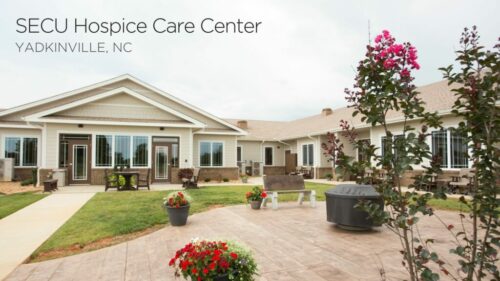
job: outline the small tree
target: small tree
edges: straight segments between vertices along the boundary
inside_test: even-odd
[[[417,214],[432,215],[432,209],[427,207],[427,201],[432,198],[431,194],[419,196],[416,192],[402,190],[401,179],[407,170],[411,170],[413,165],[418,165],[432,156],[425,140],[428,135],[427,131],[428,127],[440,128],[440,122],[436,113],[429,113],[425,111],[425,104],[420,98],[413,81],[412,71],[420,69],[417,59],[417,51],[410,43],[398,44],[388,31],[384,31],[376,37],[374,46],[369,45],[364,59],[359,63],[354,90],[346,90],[347,100],[354,109],[353,116],[360,114],[362,121],[373,126],[382,126],[386,137],[383,147],[384,154],[374,158],[377,164],[387,170],[388,179],[375,187],[381,194],[385,202],[387,211],[378,209],[367,203],[361,204],[364,209],[369,212],[373,219],[381,221],[401,240],[403,263],[408,272],[410,280],[436,280],[440,277],[428,267],[429,261],[433,261],[444,271],[444,264],[438,257],[436,253],[430,251],[428,245],[432,240],[421,241],[416,228],[419,219]],[[389,128],[389,113],[398,112],[403,115],[403,133],[395,137]],[[411,126],[409,121],[417,118],[421,120],[421,127],[419,131]]]
[[[457,53],[456,60],[460,66],[459,70],[455,72],[452,65],[441,69],[449,83],[456,86],[454,90],[457,99],[453,107],[453,113],[465,120],[459,124],[458,131],[468,140],[470,156],[475,174],[472,184],[473,195],[470,201],[461,196],[460,200],[468,206],[471,225],[456,233],[457,247],[451,251],[461,258],[459,262],[462,270],[466,275],[465,280],[482,280],[488,271],[496,280],[500,280],[498,265],[498,250],[500,246],[499,217],[499,201],[497,197],[499,193],[500,172],[499,168],[500,164],[500,111],[498,105],[500,98],[500,44],[497,44],[493,50],[487,52],[479,43],[479,36],[475,26],[470,30],[465,28],[460,41],[461,48]]]

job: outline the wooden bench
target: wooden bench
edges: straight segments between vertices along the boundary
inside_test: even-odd
[[[306,190],[305,187],[304,178],[299,175],[275,175],[271,176],[263,176],[264,190],[269,194],[271,194],[272,204],[273,209],[278,209],[278,194],[295,193],[299,193],[298,203],[301,205],[303,202],[305,194],[309,196],[311,207],[316,207],[316,190]],[[268,198],[267,197],[263,199],[262,205],[265,207]]]

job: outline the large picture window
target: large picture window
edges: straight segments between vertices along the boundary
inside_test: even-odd
[[[134,136],[133,139],[133,166],[138,167],[147,167],[148,165],[148,137],[142,136]]]
[[[313,144],[306,144],[302,145],[302,162],[303,166],[313,166],[314,164],[314,148]]]
[[[264,156],[264,164],[268,166],[272,166],[273,164],[273,147],[265,147]]]
[[[95,167],[102,167],[125,166],[138,167],[149,167],[149,138],[148,136],[106,135],[96,135],[95,140]]]
[[[115,165],[120,166],[130,166],[130,136],[115,136]]]
[[[441,162],[442,168],[468,168],[467,141],[465,137],[459,134],[453,130],[441,130],[432,132],[432,150],[433,156],[438,156],[441,158]]]
[[[97,135],[96,138],[96,143],[95,147],[96,153],[96,167],[111,167],[112,165],[112,136],[110,135]]]
[[[4,158],[14,158],[14,165],[24,167],[33,167],[37,166],[38,162],[38,139],[31,137],[6,137],[5,139]]]
[[[381,152],[381,156],[384,157],[387,152],[392,150],[394,157],[398,157],[398,149],[404,150],[405,148],[398,144],[404,140],[404,135],[400,134],[401,135],[397,135],[393,136],[392,141],[393,139],[392,145],[394,149],[391,148],[391,144],[388,140],[386,136],[381,137],[381,148],[380,146]]]
[[[201,141],[200,146],[199,156],[200,166],[210,166],[214,167],[223,166],[223,142],[219,142]]]

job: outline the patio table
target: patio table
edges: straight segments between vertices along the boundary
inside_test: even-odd
[[[113,173],[117,175],[118,176],[123,176],[125,180],[125,184],[117,190],[120,190],[118,191],[129,190],[138,190],[132,186],[131,182],[131,178],[135,175],[137,179],[139,175],[139,172],[137,171],[118,171]]]

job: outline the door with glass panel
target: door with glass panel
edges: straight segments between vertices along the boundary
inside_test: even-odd
[[[179,137],[153,137],[152,140],[152,174],[152,178],[154,182],[172,182],[177,175],[179,164]]]
[[[165,180],[165,181],[169,179],[169,161],[168,154],[169,147],[167,146],[160,146],[160,145],[155,147],[155,171],[154,176],[155,174],[155,180],[161,180],[159,181]]]
[[[66,177],[68,184],[90,184],[91,174],[90,164],[91,156],[91,135],[72,135],[66,134],[60,136],[59,157],[60,168],[66,168],[67,173]]]

